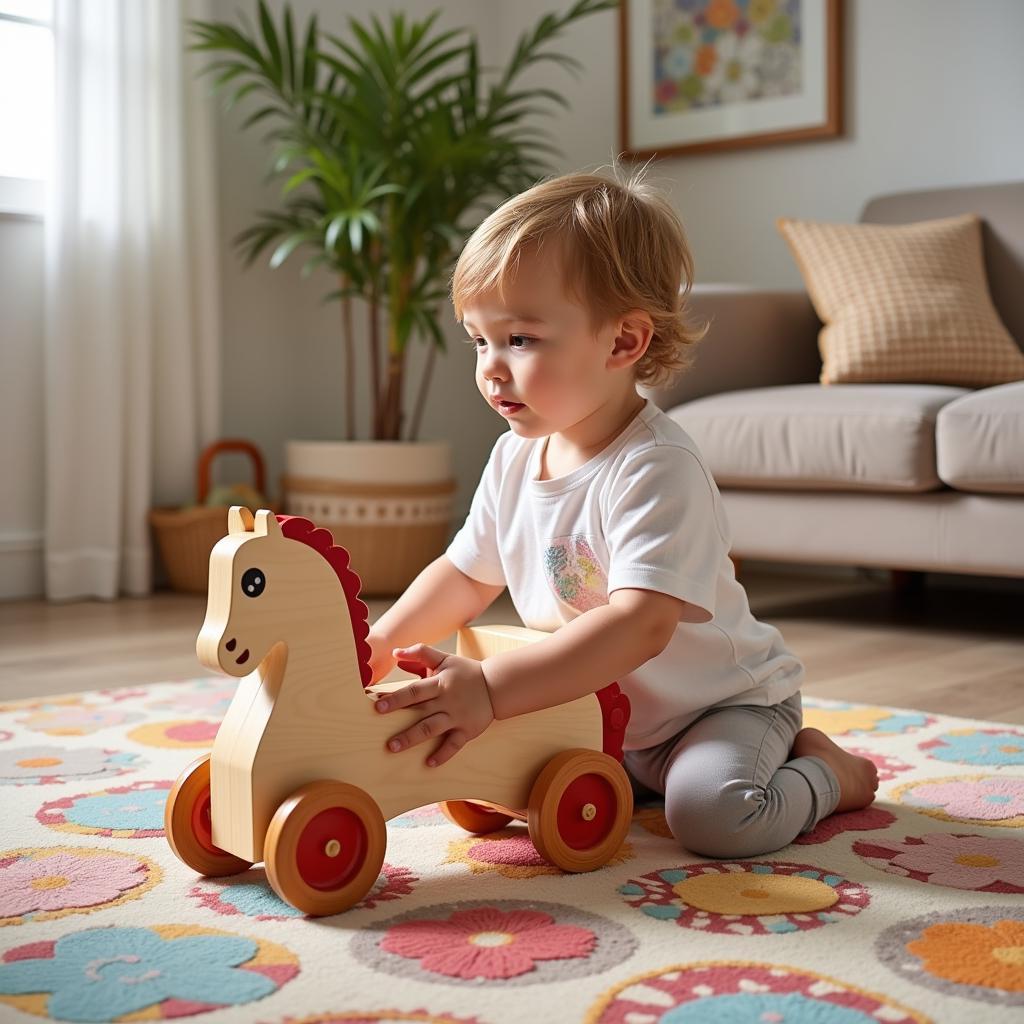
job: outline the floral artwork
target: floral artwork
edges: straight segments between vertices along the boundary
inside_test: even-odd
[[[839,0],[624,0],[621,11],[621,70],[623,81],[623,149],[637,156],[750,144],[753,140],[782,141],[814,135],[839,135]]]
[[[654,0],[653,45],[656,56],[652,103],[656,113],[725,105],[739,101],[787,95],[800,90],[801,0]]]

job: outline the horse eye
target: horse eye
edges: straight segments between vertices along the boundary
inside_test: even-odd
[[[249,597],[258,597],[264,590],[266,583],[266,578],[264,572],[258,568],[251,568],[244,573],[241,582],[242,590],[245,595]]]

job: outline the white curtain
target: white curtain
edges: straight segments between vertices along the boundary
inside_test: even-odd
[[[143,594],[151,590],[152,572],[147,512],[152,505],[181,503],[192,498],[196,453],[217,434],[219,415],[219,326],[213,113],[208,77],[196,80],[197,55],[185,49],[190,40],[186,18],[207,18],[207,0],[56,0],[54,18],[56,55],[55,152],[46,216],[45,357],[46,373],[45,570],[47,596],[54,600]]]

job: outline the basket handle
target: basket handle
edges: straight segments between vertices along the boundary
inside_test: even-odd
[[[255,487],[265,498],[265,470],[263,458],[258,448],[246,440],[229,438],[216,441],[205,448],[201,454],[197,464],[197,505],[203,505],[210,490],[210,473],[213,460],[219,454],[229,451],[237,451],[248,455],[252,461],[254,469]]]

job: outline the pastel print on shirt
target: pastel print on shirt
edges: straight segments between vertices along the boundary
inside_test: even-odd
[[[554,592],[564,603],[581,612],[607,604],[607,576],[585,535],[572,535],[550,539],[545,550],[544,559],[545,575]]]

